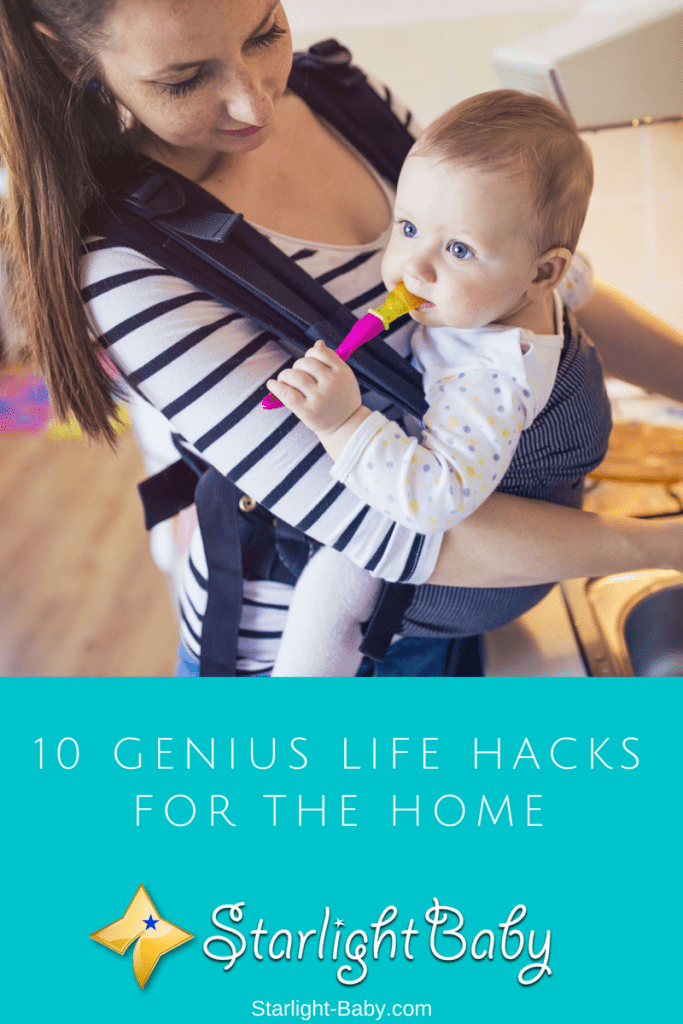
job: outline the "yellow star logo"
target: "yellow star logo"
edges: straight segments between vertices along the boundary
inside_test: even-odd
[[[134,939],[138,939],[133,952],[133,965],[136,978],[142,989],[145,985],[162,955],[190,940],[195,936],[161,918],[148,895],[143,885],[140,885],[125,913],[121,918],[91,934],[92,939],[123,955]]]

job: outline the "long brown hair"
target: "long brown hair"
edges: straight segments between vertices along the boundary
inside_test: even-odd
[[[85,82],[99,74],[93,51],[103,40],[103,25],[114,0],[0,0],[0,155],[7,171],[7,194],[0,204],[0,245],[5,263],[8,302],[18,335],[17,354],[36,361],[47,382],[55,412],[63,420],[73,413],[87,436],[114,444],[117,388],[100,362],[96,339],[88,321],[79,290],[80,224],[84,210],[102,190],[95,167],[126,148],[120,111],[114,98],[105,88],[93,93],[84,89]],[[32,27],[34,20],[44,23],[59,39],[61,69]]]

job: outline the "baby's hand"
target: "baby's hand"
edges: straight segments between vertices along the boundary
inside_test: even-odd
[[[362,407],[360,390],[353,371],[332,349],[327,348],[323,340],[318,340],[303,358],[298,359],[293,366],[282,371],[276,380],[269,380],[266,385],[276,397],[323,441],[325,436],[333,434],[341,427]]]

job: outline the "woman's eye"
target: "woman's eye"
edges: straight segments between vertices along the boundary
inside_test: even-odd
[[[448,251],[455,257],[460,260],[464,260],[472,258],[475,254],[473,252],[466,244],[455,241],[449,244]]]
[[[275,42],[286,34],[286,29],[274,23],[271,29],[259,36],[251,38],[248,42],[248,46],[259,48],[263,48],[267,47]]]
[[[209,68],[201,68],[196,75],[189,79],[179,83],[169,84],[162,84],[162,91],[174,97],[184,96],[204,83],[209,77]],[[247,41],[246,48],[266,48],[287,34],[287,30],[275,23],[268,31]]]
[[[418,232],[414,224],[408,221],[401,221],[401,226],[402,232],[405,237],[412,238],[417,237]]]
[[[174,97],[177,97],[185,95],[199,86],[204,83],[209,76],[209,72],[206,68],[202,68],[192,78],[179,83],[167,84],[162,84],[162,91],[169,94]]]

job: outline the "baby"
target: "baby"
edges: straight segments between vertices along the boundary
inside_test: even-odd
[[[553,390],[564,340],[564,309],[557,287],[572,267],[563,290],[590,293],[589,270],[578,260],[571,264],[593,186],[591,157],[570,117],[548,100],[509,90],[498,90],[466,99],[432,123],[412,148],[398,181],[392,234],[383,259],[383,279],[389,290],[401,281],[424,302],[410,314],[419,324],[412,337],[413,363],[421,370],[428,409],[423,419],[422,444],[385,417],[364,407],[354,373],[321,341],[268,385],[274,394],[312,430],[335,461],[332,474],[368,504],[419,533],[446,532],[473,512],[497,487],[510,464],[522,434],[544,408]],[[316,553],[297,584],[273,676],[354,675],[360,664],[361,624],[370,617],[382,584],[329,547]],[[549,437],[561,460],[564,438]]]

